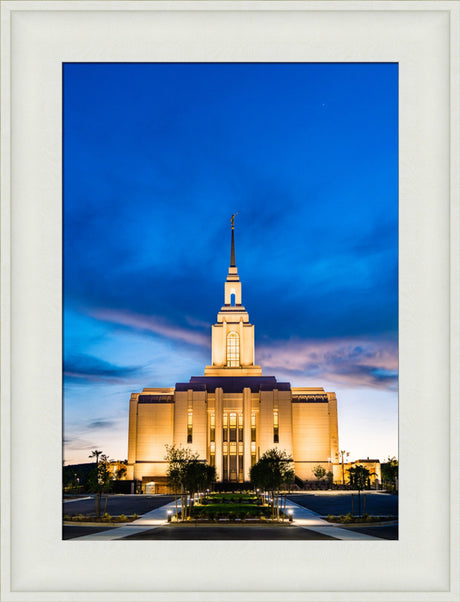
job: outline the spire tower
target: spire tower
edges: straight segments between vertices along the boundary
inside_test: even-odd
[[[217,316],[217,323],[212,326],[212,365],[205,367],[205,376],[253,376],[262,374],[261,367],[254,364],[255,351],[254,346],[254,327],[249,321],[249,316],[245,308],[242,304],[242,294],[241,285],[235,261],[234,234],[234,219],[237,214],[233,214],[231,220],[231,252],[230,265],[224,287],[224,303]]]
[[[234,219],[238,213],[237,211],[237,213],[232,215],[231,222],[231,256],[230,267],[235,267],[235,258],[234,237]]]

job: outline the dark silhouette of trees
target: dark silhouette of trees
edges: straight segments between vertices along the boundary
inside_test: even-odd
[[[188,448],[176,447],[175,445],[167,446],[165,459],[168,463],[167,476],[168,482],[174,491],[175,495],[176,516],[178,516],[177,494],[180,493],[181,501],[181,517],[184,521],[190,513],[195,495],[204,492],[213,485],[216,479],[216,472],[215,467],[209,465],[205,462],[200,460],[198,454],[193,452]]]
[[[349,469],[349,480],[351,488],[358,489],[358,515],[361,515],[361,503],[360,492],[368,487],[369,479],[371,473],[368,469],[361,465],[355,465]]]
[[[292,458],[288,456],[286,452],[274,448],[266,451],[260,459],[250,470],[250,478],[255,488],[259,488],[270,493],[271,498],[272,514],[272,519],[275,518],[275,503],[276,505],[276,514],[278,519],[280,514],[280,490],[283,485],[286,486],[294,481],[295,476]],[[284,497],[284,509],[286,506],[286,491]]]

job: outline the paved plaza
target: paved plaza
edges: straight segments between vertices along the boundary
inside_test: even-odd
[[[321,494],[294,494],[288,497],[287,510],[292,510],[294,521],[290,524],[227,524],[223,523],[201,524],[175,524],[167,523],[168,510],[175,510],[174,496],[159,495],[107,496],[107,511],[112,514],[130,514],[143,512],[140,518],[128,524],[114,525],[75,523],[71,524],[64,522],[63,531],[63,539],[104,541],[117,540],[280,540],[358,540],[362,541],[393,540],[398,538],[398,527],[396,519],[393,524],[357,526],[353,525],[335,525],[328,522],[320,516],[328,514],[345,514],[350,511],[351,497],[350,492],[321,492]],[[397,514],[397,497],[368,491],[368,503],[380,510],[382,515]],[[94,511],[94,495],[83,499],[63,502],[63,514],[89,513]],[[321,514],[312,508],[321,508]]]

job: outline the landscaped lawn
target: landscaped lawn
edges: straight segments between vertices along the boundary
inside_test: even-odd
[[[191,513],[191,518],[197,520],[216,520],[220,519],[235,520],[258,519],[264,520],[271,518],[272,512],[271,506],[262,503],[262,498],[254,494],[236,494],[228,493],[226,494],[208,494],[199,501],[194,504]]]

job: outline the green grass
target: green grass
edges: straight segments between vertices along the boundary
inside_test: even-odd
[[[267,517],[271,516],[271,509],[267,506],[258,506],[253,504],[223,503],[204,505],[195,505],[192,511],[192,518],[208,518],[212,519],[217,518],[241,519]]]
[[[390,521],[397,518],[393,516],[375,516],[364,514],[361,516],[353,516],[350,512],[346,515],[342,515],[338,516],[332,515],[328,515],[326,519],[329,522],[345,524],[350,523],[370,523]]]
[[[202,499],[202,504],[205,505],[224,504],[228,503],[229,504],[235,503],[237,504],[248,503],[257,504],[257,496],[253,494],[230,494],[209,494]]]
[[[130,516],[126,516],[122,514],[118,516],[112,516],[108,513],[104,513],[100,518],[96,518],[95,516],[79,514],[77,515],[69,515],[67,514],[63,516],[64,521],[77,522],[100,522],[114,524],[112,523],[117,523],[132,522],[140,517],[136,514]]]

